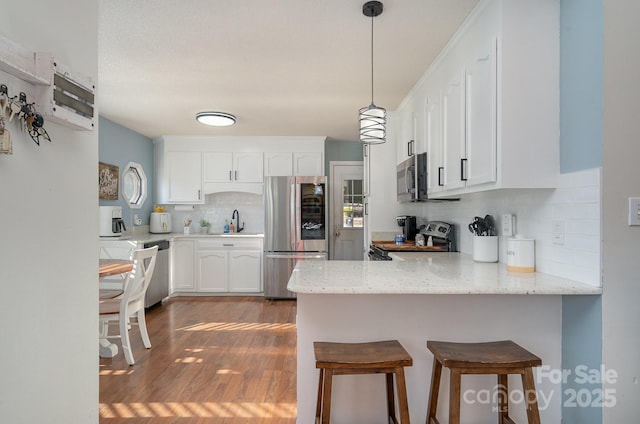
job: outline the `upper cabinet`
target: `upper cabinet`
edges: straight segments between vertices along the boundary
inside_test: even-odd
[[[204,202],[204,197],[202,191],[202,154],[196,151],[170,150],[158,152],[156,149],[156,178],[157,190],[156,195],[157,203],[179,203],[198,204]]]
[[[495,189],[530,188],[552,188],[556,186],[559,170],[559,38],[558,30],[559,8],[557,1],[526,2],[522,0],[482,0],[434,63],[399,106],[399,128],[396,143],[399,161],[411,153],[410,141],[415,139],[416,151],[427,150],[429,163],[429,195],[434,198],[458,196],[462,194]]]
[[[236,182],[259,183],[263,182],[263,152],[239,152],[235,153],[227,152],[203,152],[203,159],[204,173],[203,178],[204,182],[225,183]]]
[[[323,152],[265,152],[264,159],[264,176],[324,176]]]
[[[229,191],[262,194],[265,175],[308,175],[315,176],[324,174],[323,154],[325,137],[210,137],[164,136],[154,140],[156,184],[156,202],[162,204],[195,204],[204,203],[204,195]],[[229,146],[233,146],[234,150],[229,152]]]

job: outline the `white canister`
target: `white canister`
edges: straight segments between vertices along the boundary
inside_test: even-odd
[[[473,236],[473,260],[480,262],[498,262],[498,236]]]
[[[535,240],[517,235],[515,238],[507,238],[507,271],[524,272],[535,272]]]

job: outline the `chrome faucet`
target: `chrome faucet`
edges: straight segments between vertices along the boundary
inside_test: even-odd
[[[242,227],[240,227],[239,222],[240,224],[239,217],[239,213],[237,209],[236,208],[233,212],[231,220],[233,221],[234,217],[236,219],[236,223],[235,228],[237,233],[241,232],[244,228],[244,222],[242,223]]]

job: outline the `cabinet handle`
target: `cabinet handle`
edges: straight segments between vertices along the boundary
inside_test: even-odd
[[[238,170],[234,171],[234,180],[238,180],[238,171],[236,171]]]
[[[439,167],[438,170],[438,186],[444,186],[443,179],[443,175],[444,167]]]
[[[223,243],[223,246],[226,247],[232,247],[235,245],[232,243]]]
[[[366,144],[364,145],[363,146],[363,157],[368,157],[368,152],[369,152],[368,148],[369,146],[370,145]]]
[[[461,161],[461,179],[462,181],[466,181],[468,180],[466,170],[467,160],[466,158],[462,158]]]
[[[232,181],[232,172],[230,169],[229,174],[229,181]]]
[[[201,200],[201,190],[198,190],[198,200]]]
[[[409,156],[413,156],[414,154],[414,140],[412,140],[408,142],[408,146],[407,155]]]
[[[364,206],[364,215],[368,215],[368,203],[365,203]]]

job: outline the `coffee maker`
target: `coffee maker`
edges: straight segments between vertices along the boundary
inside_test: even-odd
[[[119,206],[99,206],[100,211],[99,234],[102,237],[108,236],[113,237],[121,236],[122,231],[127,231],[122,217],[122,208]]]
[[[416,216],[397,216],[396,219],[397,225],[403,228],[402,229],[405,241],[414,241],[417,232],[416,225]]]

